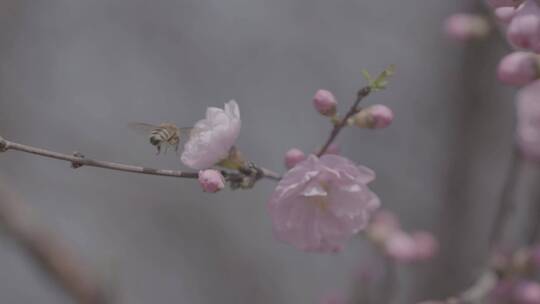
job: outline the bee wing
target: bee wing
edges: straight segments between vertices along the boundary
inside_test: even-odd
[[[137,133],[138,133],[142,135],[146,135],[146,136],[150,134],[152,130],[153,130],[160,127],[155,125],[145,123],[137,122],[130,122],[128,125],[129,128]]]

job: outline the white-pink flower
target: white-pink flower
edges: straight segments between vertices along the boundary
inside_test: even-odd
[[[319,158],[311,154],[306,160],[298,164],[285,174],[269,200],[268,207],[272,219],[274,234],[278,239],[305,251],[328,252],[335,252],[341,250],[345,241],[366,227],[371,215],[380,205],[379,198],[366,185],[375,178],[374,172],[368,168],[362,166],[358,166],[346,158],[336,155],[324,155]]]
[[[229,151],[234,145],[239,135],[241,124],[239,108],[235,100],[231,100],[225,104],[224,109],[209,107],[206,112],[206,117],[196,123],[188,141],[185,145],[181,158],[182,162],[187,166],[199,170],[209,168],[228,156]]]
[[[540,79],[521,89],[517,96],[517,123],[516,134],[518,145],[523,155],[530,159],[540,160]]]

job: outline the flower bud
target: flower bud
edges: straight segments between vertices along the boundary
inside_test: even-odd
[[[495,9],[494,14],[498,21],[504,24],[509,24],[516,13],[516,8],[512,7],[500,7]]]
[[[490,28],[489,24],[486,18],[478,15],[461,13],[459,14],[455,14],[446,19],[444,26],[444,29],[448,37],[458,41],[463,42],[486,37],[489,34]]]
[[[285,165],[287,169],[290,169],[300,162],[306,159],[305,153],[296,148],[293,148],[286,152],[285,157]]]
[[[333,143],[329,145],[325,153],[326,154],[336,155],[340,155],[341,150],[339,145],[335,143]]]
[[[373,241],[378,244],[385,244],[390,237],[399,232],[400,226],[399,221],[395,215],[387,211],[379,211],[374,215],[372,220],[369,226],[367,231],[369,238]]]
[[[224,178],[220,172],[216,170],[212,169],[203,170],[199,171],[198,180],[204,191],[205,192],[215,193],[224,188],[225,184],[224,183]]]
[[[438,243],[434,236],[430,233],[426,232],[416,232],[411,235],[416,244],[416,258],[419,260],[426,260],[434,257],[438,249]]]
[[[364,128],[369,128],[374,129],[385,128],[389,126],[393,121],[394,115],[391,109],[386,106],[377,104],[377,105],[370,106],[362,110],[353,116],[353,122],[357,127]]]
[[[405,263],[414,261],[417,257],[416,243],[414,239],[408,234],[402,231],[398,231],[390,236],[385,243],[385,250],[387,255],[399,262],[403,262]]]
[[[540,52],[540,8],[536,2],[536,0],[526,0],[521,8],[519,8],[508,26],[507,35],[508,40],[516,47],[532,50],[536,52]]]
[[[516,304],[540,304],[540,284],[535,282],[521,282],[516,288],[514,292],[514,298]]]
[[[499,64],[497,74],[500,81],[506,84],[519,86],[527,84],[540,77],[539,65],[540,61],[538,56],[532,53],[526,52],[514,52],[504,57]]]
[[[504,7],[516,7],[522,3],[524,1],[522,0],[487,0],[488,4],[495,8]]]
[[[314,106],[317,111],[321,114],[325,116],[333,116],[336,114],[337,106],[337,101],[334,95],[329,91],[321,89],[317,91],[313,99]]]

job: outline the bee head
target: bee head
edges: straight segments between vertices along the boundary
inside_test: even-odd
[[[160,140],[154,136],[151,136],[149,139],[151,144],[154,145],[158,145],[160,142]]]

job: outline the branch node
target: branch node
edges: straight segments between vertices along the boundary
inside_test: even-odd
[[[83,163],[79,161],[75,160],[71,162],[71,166],[74,170],[75,169],[79,168],[83,166]],[[74,151],[72,155],[77,158],[82,160],[83,159],[85,158],[84,155],[77,151]]]
[[[6,152],[8,149],[8,144],[7,140],[6,140],[2,137],[0,135],[0,152]]]

